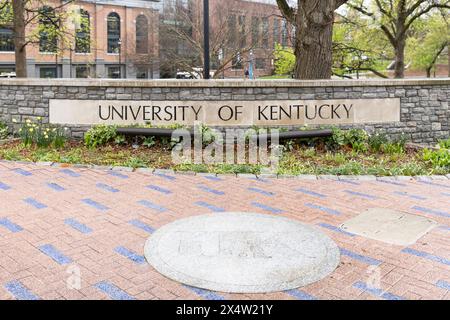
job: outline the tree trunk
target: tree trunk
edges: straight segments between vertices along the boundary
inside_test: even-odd
[[[427,78],[431,78],[431,73],[432,67],[428,67],[427,69],[426,67],[426,76]]]
[[[401,36],[398,40],[395,47],[395,72],[394,77],[397,78],[404,78],[405,66],[405,61],[404,63],[405,57],[406,36]]]
[[[25,21],[25,1],[17,0],[13,0],[12,3],[13,7],[14,19],[14,37],[15,53],[16,75],[19,78],[23,78],[27,77],[26,56],[26,45],[25,30],[26,26]]]
[[[448,46],[447,45],[448,55],[448,77],[450,77],[450,42]]]
[[[326,0],[308,0],[306,1],[299,1],[299,7],[297,13],[297,27],[295,49],[295,54],[297,58],[294,76],[298,79],[330,79],[332,74],[332,34],[334,18],[334,12],[336,4],[334,0],[330,1]]]

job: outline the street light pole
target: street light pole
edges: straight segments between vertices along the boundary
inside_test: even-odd
[[[122,63],[121,65],[122,61],[121,56],[122,47],[122,43],[121,39],[119,39],[118,43],[119,49],[118,47],[119,51],[119,73],[121,79],[122,77]]]
[[[204,53],[204,79],[210,79],[210,54],[209,31],[210,33],[209,26],[209,0],[204,0]]]

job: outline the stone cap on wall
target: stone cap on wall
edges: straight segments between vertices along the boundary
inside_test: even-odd
[[[357,87],[380,86],[422,86],[445,85],[450,85],[450,78],[428,79],[401,79],[347,80],[295,80],[291,79],[283,80],[188,80],[167,79],[155,80],[136,80],[114,79],[38,79],[35,78],[31,79],[0,79],[0,88],[3,86],[62,86],[85,87],[136,87],[161,88],[165,87],[172,88],[225,88],[229,87],[260,88],[318,87]]]

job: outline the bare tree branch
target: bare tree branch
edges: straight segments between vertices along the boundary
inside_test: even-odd
[[[294,24],[297,19],[297,15],[295,9],[289,6],[289,5],[287,2],[287,0],[277,0],[278,7],[279,7],[282,14],[287,21],[293,24]]]

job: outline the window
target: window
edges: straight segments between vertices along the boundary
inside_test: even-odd
[[[39,71],[40,71],[40,78],[56,78],[57,76],[57,71],[56,67],[41,67]]]
[[[7,52],[14,52],[14,43],[13,32],[12,28],[5,26],[0,26],[0,51]]]
[[[252,43],[253,47],[259,47],[260,45],[260,18],[258,17],[252,17]]]
[[[40,52],[53,53],[57,52],[57,29],[55,26],[59,25],[59,21],[55,14],[55,12],[53,8],[47,6],[43,6],[39,11],[39,48]]]
[[[269,47],[269,20],[267,17],[263,17],[265,18],[262,18],[262,47],[266,49]]]
[[[236,19],[236,15],[232,14],[233,15],[230,15],[227,22],[228,22],[228,28],[227,32],[229,36],[228,38],[229,40],[229,45],[231,48],[235,48],[237,44],[236,39],[237,41],[237,37],[236,23],[237,23]]]
[[[242,60],[240,54],[239,54],[234,57],[233,56],[232,63],[232,69],[238,70],[243,69]]]
[[[80,12],[80,20],[79,25],[76,29],[75,50],[76,53],[89,53],[90,51],[90,17],[89,13],[85,10],[81,9]]]
[[[117,13],[113,12],[108,15],[107,20],[107,52],[110,53],[119,53],[120,47],[119,43],[120,43],[121,30],[120,21],[120,17]]]
[[[288,25],[286,20],[282,20],[282,38],[281,43],[283,47],[287,47],[288,45]]]
[[[280,38],[279,21],[276,17],[273,22],[273,44],[275,49],[276,44],[279,44],[280,42],[279,38]]]
[[[246,16],[241,15],[240,17],[239,15],[239,33],[241,38],[240,39],[240,48],[243,49],[245,48],[247,44],[246,36]]]
[[[148,32],[148,21],[147,17],[143,15],[139,15],[136,20],[136,53],[141,54],[147,54],[148,52],[149,41],[148,40],[149,35]]]
[[[136,73],[136,79],[148,79],[148,69],[144,67],[138,67]]]
[[[88,66],[84,65],[82,66],[76,66],[76,78],[88,78],[90,75],[90,68]]]
[[[108,78],[115,79],[120,79],[121,77],[121,68],[118,66],[112,66],[107,68],[108,72]]]
[[[255,61],[255,68],[258,69],[264,69],[266,68],[265,59],[263,58],[256,58]]]

